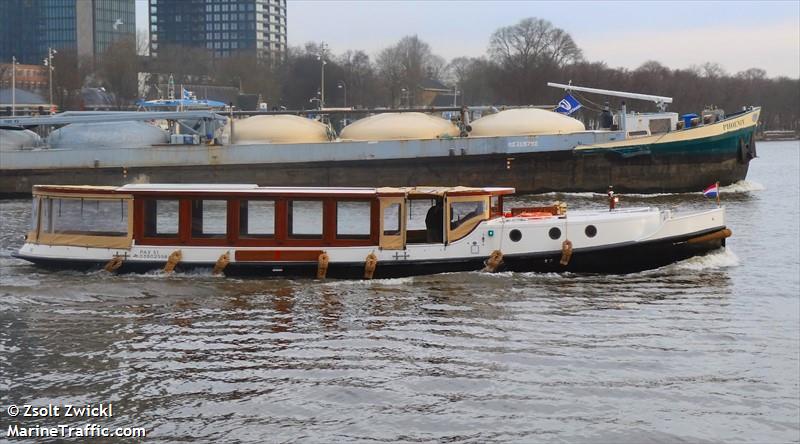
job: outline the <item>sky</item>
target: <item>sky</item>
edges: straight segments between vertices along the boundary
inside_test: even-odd
[[[288,42],[290,46],[301,46],[310,41],[327,43],[336,55],[348,50],[362,49],[373,57],[382,49],[392,45],[405,36],[416,34],[430,45],[434,53],[448,60],[461,56],[477,57],[486,55],[491,34],[498,28],[515,24],[524,18],[535,17],[548,20],[571,35],[589,62],[605,62],[608,66],[634,69],[649,60],[655,60],[673,69],[681,69],[707,62],[718,63],[731,74],[753,67],[764,69],[769,77],[787,76],[800,79],[800,1],[584,1],[521,1],[477,0],[472,1],[372,0],[288,0],[287,20]],[[147,30],[147,0],[137,0],[137,27]]]

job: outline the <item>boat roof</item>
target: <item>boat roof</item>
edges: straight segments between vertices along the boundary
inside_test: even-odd
[[[514,194],[515,189],[508,187],[466,187],[462,186],[448,187],[421,186],[417,187],[382,187],[378,188],[360,187],[262,187],[255,184],[130,184],[119,187],[76,185],[34,185],[34,192],[39,193],[57,192],[61,193],[92,194],[96,193],[103,194],[189,194],[193,195],[202,194],[282,195],[301,196],[349,196],[354,197],[389,196],[426,197],[452,195],[479,195],[483,194],[500,195]]]

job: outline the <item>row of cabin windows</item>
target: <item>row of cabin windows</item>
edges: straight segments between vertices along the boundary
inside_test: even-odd
[[[105,236],[128,236],[128,205],[126,199],[103,199],[34,197],[32,212],[32,230],[38,229],[40,233],[100,235]],[[274,200],[239,200],[239,218],[238,237],[245,239],[271,239],[275,237],[276,225],[276,208]],[[189,200],[191,207],[191,238],[223,239],[227,237],[228,215],[228,204],[227,200]],[[297,200],[287,200],[287,236],[292,239],[323,239],[324,207],[322,200]],[[371,235],[371,214],[373,202],[368,200],[335,201],[335,235],[336,239],[369,240]],[[179,234],[179,221],[180,205],[179,200],[147,199],[144,203],[144,236],[150,238],[176,238]],[[407,218],[405,227],[409,233],[422,232],[419,242],[425,242],[426,215],[435,201],[426,199],[407,200]],[[450,230],[455,229],[468,220],[483,212],[483,201],[450,203]],[[400,204],[396,203],[387,207],[382,215],[384,235],[398,235],[402,226],[402,214]]]
[[[297,200],[287,200],[287,236],[293,239],[323,239],[324,207],[322,200]],[[276,217],[275,200],[239,200],[239,228],[238,233],[240,238],[269,239],[275,237]],[[191,237],[196,238],[225,238],[227,234],[228,201],[224,200],[191,200]],[[370,239],[371,231],[371,201],[336,201],[336,239]],[[144,201],[145,210],[144,227],[144,237],[177,237],[179,229],[179,200],[148,199]]]

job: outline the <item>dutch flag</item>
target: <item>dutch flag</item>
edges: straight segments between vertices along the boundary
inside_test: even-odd
[[[712,198],[720,196],[719,195],[719,184],[718,182],[712,185],[711,185],[704,189],[703,194],[706,197]]]

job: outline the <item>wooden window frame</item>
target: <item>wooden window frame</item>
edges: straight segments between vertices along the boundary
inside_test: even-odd
[[[136,196],[134,199],[134,239],[138,245],[183,245],[187,243],[188,233],[185,226],[187,222],[190,224],[190,205],[187,199],[177,196],[164,195],[166,196]],[[145,200],[174,200],[178,201],[178,233],[174,236],[169,236],[149,237],[145,235]]]
[[[273,197],[260,198],[258,197],[244,197],[235,199],[229,205],[235,205],[235,216],[236,220],[235,227],[235,236],[231,237],[234,244],[244,246],[260,246],[277,245],[278,231],[278,223],[279,215],[277,198]],[[248,236],[242,236],[240,222],[241,224],[241,201],[256,202],[260,201],[273,203],[273,233],[270,235]]]
[[[200,197],[190,197],[182,200],[181,205],[185,203],[187,208],[185,230],[183,238],[186,238],[186,244],[200,246],[222,246],[233,245],[234,235],[232,224],[232,201],[236,199],[237,203],[236,231],[238,234],[238,199],[232,198],[216,198],[213,196],[204,196]],[[199,200],[201,201],[208,200],[226,201],[226,231],[222,236],[212,237],[194,237],[192,234],[192,202]]]
[[[379,236],[379,223],[378,219],[380,215],[379,201],[374,198],[365,198],[361,199],[355,198],[343,198],[337,199],[330,199],[331,213],[329,224],[332,239],[331,244],[337,246],[364,246],[377,245]],[[337,204],[340,202],[368,202],[370,205],[370,231],[367,238],[341,238],[337,237],[338,227],[338,211]]]

